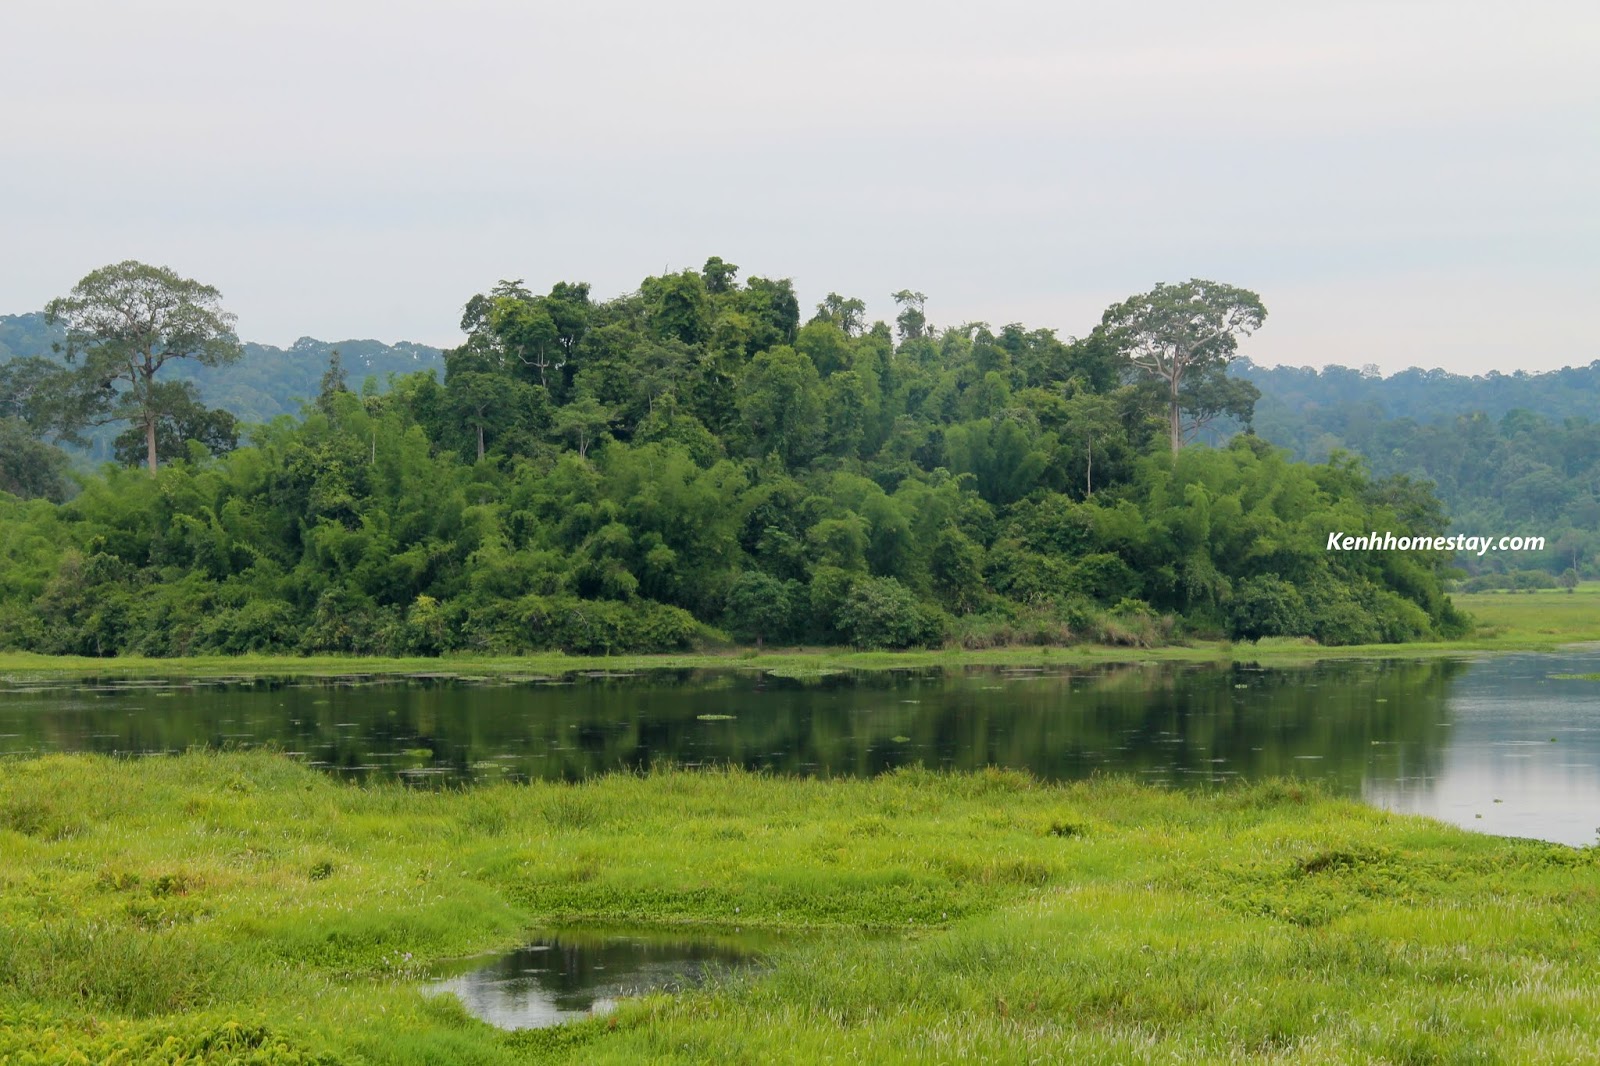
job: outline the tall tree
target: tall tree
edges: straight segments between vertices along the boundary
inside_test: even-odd
[[[834,292],[830,292],[817,306],[817,313],[811,321],[828,321],[836,326],[847,336],[852,337],[859,336],[864,327],[866,307],[864,302],[858,298],[846,298]]]
[[[1236,356],[1238,338],[1253,333],[1268,315],[1258,295],[1241,288],[1200,279],[1174,284],[1161,283],[1149,292],[1131,297],[1105,311],[1100,328],[1108,331],[1131,365],[1165,384],[1169,411],[1170,446],[1175,453],[1182,447],[1183,380],[1190,371],[1225,366]]]
[[[68,361],[78,367],[77,383],[82,394],[102,393],[115,382],[126,382],[129,387],[118,395],[109,412],[113,419],[129,421],[144,432],[147,467],[154,473],[158,462],[158,429],[167,413],[161,406],[171,391],[157,389],[156,375],[168,361],[187,358],[207,367],[237,362],[243,351],[233,329],[235,316],[220,309],[221,294],[214,287],[181,277],[170,269],[129,260],[93,271],[82,279],[68,296],[52,300],[45,308],[47,323],[66,328],[64,348]]]
[[[711,256],[702,268],[702,273],[707,291],[715,296],[732,291],[736,286],[736,278],[739,268],[736,264],[729,263],[716,256]]]
[[[167,461],[184,458],[188,453],[188,442],[199,442],[214,456],[234,450],[238,444],[238,422],[234,415],[223,409],[209,409],[200,401],[196,387],[189,381],[157,382],[153,387],[159,414],[156,425],[157,459]],[[135,423],[113,440],[113,455],[117,461],[129,466],[136,466],[147,460],[144,429]]]
[[[902,340],[916,339],[925,335],[927,327],[925,312],[926,295],[908,289],[904,289],[892,294],[892,298],[901,308],[896,318]]]

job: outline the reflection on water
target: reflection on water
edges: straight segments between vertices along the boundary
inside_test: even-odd
[[[781,773],[863,777],[906,765],[961,769],[1008,765],[1054,781],[1118,772],[1186,787],[1276,775],[1320,778],[1338,791],[1490,831],[1590,844],[1600,823],[1600,683],[1551,679],[1549,675],[1600,670],[1600,652],[1455,660],[1334,661],[1290,667],[1181,663],[1012,669],[886,671],[793,680],[754,670],[478,680],[439,676],[405,679],[242,680],[0,687],[0,755],[73,750],[146,754],[205,747],[273,745],[347,780],[394,778],[422,785],[534,779],[575,779],[623,767],[729,764]]]
[[[428,991],[455,995],[474,1016],[503,1029],[548,1027],[568,1020],[608,1013],[620,999],[658,991],[677,991],[701,982],[710,976],[753,961],[771,939],[730,935],[693,937],[656,932],[571,931],[566,930],[490,960],[472,960],[456,968],[461,971],[432,983]]]

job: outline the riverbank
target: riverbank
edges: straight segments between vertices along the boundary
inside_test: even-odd
[[[556,675],[581,671],[629,672],[653,669],[756,669],[806,675],[838,670],[1058,666],[1079,663],[1168,661],[1294,663],[1336,658],[1433,657],[1487,651],[1546,651],[1572,643],[1600,641],[1600,583],[1590,583],[1573,595],[1555,589],[1528,593],[1481,593],[1456,596],[1456,602],[1475,617],[1476,630],[1469,638],[1445,642],[1327,647],[1295,640],[1237,643],[1209,641],[1149,648],[1093,645],[890,651],[858,651],[847,649],[736,649],[665,655],[573,656],[557,653],[505,657],[461,656],[401,658],[255,655],[175,658],[88,658],[0,652],[0,680],[23,681],[102,677],[209,678],[243,676],[439,675],[482,676]]]
[[[1202,795],[1163,791],[1116,780],[1048,787],[1016,773],[897,773],[866,781],[817,781],[720,772],[613,775],[574,785],[493,786],[442,793],[344,786],[283,758],[258,751],[128,761],[73,755],[6,762],[0,790],[0,1059],[195,1061],[511,1062],[571,1055],[584,1061],[1127,1061],[1131,1059],[1574,1061],[1600,1041],[1600,927],[1593,920],[1598,851],[1483,836],[1330,798],[1299,784],[1262,784]],[[533,929],[570,921],[809,931],[760,969],[694,992],[627,1003],[611,1018],[535,1032],[502,1034],[417,988],[434,961],[519,944]]]

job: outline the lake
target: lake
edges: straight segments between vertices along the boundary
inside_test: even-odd
[[[862,776],[910,765],[957,769],[1005,765],[1054,781],[1114,772],[1173,787],[1209,787],[1235,779],[1280,775],[1321,779],[1337,792],[1485,831],[1582,845],[1594,843],[1600,822],[1600,683],[1558,677],[1600,671],[1600,651],[1577,652],[1416,660],[1350,660],[1290,666],[1184,663],[858,672],[782,677],[758,668],[486,679],[451,677],[118,681],[0,685],[0,759],[63,750],[154,756],[195,747],[273,746],[331,774],[354,781],[394,778],[429,788],[498,780],[575,779],[606,771],[656,765],[734,765],[784,774]]]

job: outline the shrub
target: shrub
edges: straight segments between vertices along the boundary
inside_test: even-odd
[[[936,643],[943,639],[946,625],[942,615],[919,602],[913,593],[894,578],[863,577],[854,580],[839,613],[836,627],[851,645],[866,648],[899,648]]]
[[[1311,615],[1299,590],[1275,575],[1266,574],[1250,578],[1240,583],[1235,592],[1230,619],[1230,629],[1234,639],[1258,640],[1264,637],[1300,636],[1310,634],[1314,628]]]

